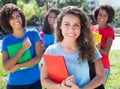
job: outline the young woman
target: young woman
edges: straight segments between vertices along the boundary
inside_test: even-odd
[[[113,28],[108,25],[109,22],[110,24],[113,20],[115,12],[114,11],[114,10],[112,6],[108,4],[103,4],[99,6],[100,7],[95,8],[93,15],[98,24],[97,25],[93,25],[91,28],[92,31],[102,35],[101,44],[98,44],[97,46],[102,56],[102,60],[101,58],[104,67],[105,75],[106,79],[104,83],[105,85],[107,78],[108,80],[108,76],[110,73],[110,65],[109,54],[111,46],[112,46],[113,41],[114,37],[115,39],[114,32]]]
[[[7,85],[7,89],[43,89],[41,88],[40,77],[40,70],[38,64],[40,61],[42,55],[41,50],[41,46],[40,37],[37,31],[31,30],[32,31],[27,31],[26,26],[26,20],[24,15],[20,8],[13,4],[7,4],[3,6],[0,12],[0,23],[2,27],[2,28],[5,32],[10,33],[3,39],[2,46],[2,59],[4,68],[8,71],[9,71],[9,73]],[[18,48],[19,46],[19,50]]]
[[[95,49],[95,46],[93,41],[92,34],[90,28],[90,23],[87,16],[80,8],[73,6],[70,6],[63,8],[57,19],[56,26],[56,30],[55,28],[56,34],[56,44],[54,44],[48,47],[45,52],[44,54],[55,55],[59,55],[64,56],[65,60],[69,75],[69,77],[64,80],[63,81],[61,84],[59,84],[53,81],[49,78],[49,76],[45,63],[43,63],[41,75],[41,80],[43,87],[47,88],[48,89],[93,89],[97,87],[103,83],[104,81],[104,72],[102,64],[100,59],[101,57],[100,53]],[[95,64],[95,68],[96,76],[92,79],[90,79],[90,74],[89,70],[90,68],[88,62],[89,60]],[[52,59],[51,60],[52,62]]]
[[[54,43],[55,39],[54,32],[54,24],[57,16],[60,12],[60,10],[56,8],[50,8],[46,13],[44,19],[43,25],[42,28],[42,32],[41,30],[40,35],[42,39],[42,43],[44,47],[44,50],[50,45]]]

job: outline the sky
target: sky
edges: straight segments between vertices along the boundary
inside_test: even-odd
[[[99,0],[99,3],[108,3],[112,5],[112,6],[116,8],[120,8],[120,0]]]

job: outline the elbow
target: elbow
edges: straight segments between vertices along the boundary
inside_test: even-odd
[[[109,53],[110,52],[106,51],[105,50],[104,55],[109,55]]]
[[[101,79],[101,84],[104,84],[105,80],[105,76],[102,76]]]
[[[104,84],[105,80],[105,74],[101,75],[99,77],[101,84]]]
[[[99,49],[100,53],[101,53],[105,55],[109,55],[110,50],[103,49]]]
[[[7,66],[3,65],[4,69],[7,71],[9,71],[11,69]]]
[[[39,56],[36,57],[36,62],[39,63],[41,59],[41,57]]]

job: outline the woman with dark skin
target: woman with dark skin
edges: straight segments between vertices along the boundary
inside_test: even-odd
[[[42,89],[40,81],[40,71],[38,63],[39,63],[42,55],[41,50],[41,44],[40,37],[37,31],[32,30],[32,31],[27,30],[26,27],[26,21],[24,13],[22,12],[20,8],[13,4],[5,4],[0,11],[0,23],[2,28],[5,32],[10,33],[3,39],[2,46],[2,58],[3,66],[9,73],[7,84],[7,89]],[[8,49],[10,46],[15,47],[13,46],[18,44],[22,44],[20,49],[16,52],[14,56],[10,57],[10,53],[8,50]],[[18,63],[19,60],[22,56],[27,50],[30,52],[30,56],[31,56],[29,60],[22,63]],[[14,48],[13,49],[14,51]]]
[[[99,6],[94,9],[93,14],[94,17],[98,24],[92,26],[91,29],[92,31],[102,35],[101,43],[96,45],[98,48],[102,56],[102,57],[101,59],[104,67],[105,75],[106,79],[104,83],[105,84],[108,78],[108,76],[110,73],[110,62],[109,55],[111,47],[112,46],[113,40],[115,37],[113,28],[108,25],[108,23],[111,23],[113,21],[115,12],[114,11],[113,7],[111,5],[107,4],[103,4]]]

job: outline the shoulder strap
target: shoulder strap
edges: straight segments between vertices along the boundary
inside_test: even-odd
[[[88,61],[89,69],[90,77],[91,81],[95,76],[96,75],[95,70],[95,66],[94,62],[90,61]],[[101,85],[94,89],[105,89],[103,85],[104,84]]]

